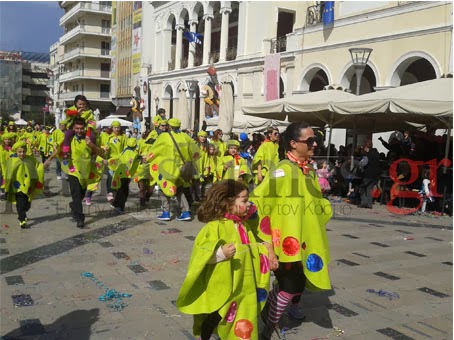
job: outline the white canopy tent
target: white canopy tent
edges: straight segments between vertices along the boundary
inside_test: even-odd
[[[119,118],[116,116],[111,115],[101,120],[96,122],[96,126],[99,127],[110,127],[113,121],[117,121],[120,122],[121,126],[124,127],[130,127],[134,124],[132,122]]]
[[[236,111],[234,114],[234,118],[233,123],[232,132],[236,133],[247,132],[245,133],[261,132],[265,131],[268,127],[273,126],[278,128],[282,132],[289,124],[289,122],[282,121],[271,119],[266,119],[257,117],[253,117],[244,115],[242,111]],[[207,131],[213,131],[219,128],[219,121],[218,117],[214,117],[216,118],[206,119],[207,127]]]

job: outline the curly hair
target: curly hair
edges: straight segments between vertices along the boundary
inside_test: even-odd
[[[247,187],[241,182],[230,179],[218,182],[208,191],[207,196],[201,204],[197,212],[198,220],[205,223],[223,218],[225,213],[228,213],[230,207],[234,202],[237,197],[242,191],[247,190]]]

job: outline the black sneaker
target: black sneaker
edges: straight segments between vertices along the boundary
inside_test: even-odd
[[[260,340],[269,340],[274,339],[285,340],[285,336],[282,332],[278,325],[270,325],[266,323],[260,335]]]
[[[85,227],[84,221],[77,221],[76,224],[77,228],[80,228],[81,229]]]

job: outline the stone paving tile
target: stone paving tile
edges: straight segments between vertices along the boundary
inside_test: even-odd
[[[187,236],[196,236],[202,224],[196,221],[187,223],[172,221],[161,225],[156,223],[157,209],[149,209],[138,213],[126,214],[117,218],[124,221],[132,218],[141,222],[132,227],[102,238],[84,237],[84,244],[62,253],[20,268],[3,275],[0,281],[0,300],[10,302],[14,289],[6,284],[5,276],[22,275],[25,284],[19,292],[29,294],[36,300],[37,306],[16,308],[2,303],[1,328],[4,333],[17,328],[20,320],[39,319],[48,332],[46,340],[61,338],[78,340],[90,333],[92,339],[191,339],[192,317],[180,313],[173,304],[185,275],[193,242]],[[328,226],[331,256],[330,273],[334,289],[323,294],[305,292],[301,303],[308,315],[304,323],[287,333],[288,340],[334,337],[333,327],[343,328],[345,332],[341,339],[391,339],[376,330],[389,327],[410,335],[416,339],[424,337],[405,326],[441,340],[447,333],[452,336],[452,267],[442,262],[452,262],[452,219],[443,217],[438,219],[412,216],[393,216],[380,205],[374,205],[372,212],[352,207],[348,216],[337,214]],[[45,199],[36,201],[30,213],[39,223],[25,234],[16,228],[0,229],[0,234],[12,255],[81,234],[67,218],[51,209],[38,209],[47,203]],[[79,275],[84,271],[91,272],[99,279],[118,290],[133,294],[127,301],[128,305],[122,312],[111,312],[106,303],[97,299],[104,292],[91,281]],[[89,229],[81,233],[99,230],[112,222],[112,216],[106,215],[107,207],[103,197],[96,195],[97,206],[89,209]],[[396,291],[401,299],[391,300],[365,292],[369,288]],[[70,320],[76,311],[80,317],[69,334],[56,320]],[[348,317],[326,307],[335,303],[359,314]],[[427,287],[451,295],[443,299],[415,290],[421,287]],[[377,277],[374,273],[379,271],[399,276],[399,280],[392,281]],[[149,281],[161,281],[170,288],[156,291],[150,288]],[[143,266],[148,271],[136,275],[126,266],[136,264]],[[111,252],[125,252],[131,259],[116,259]],[[12,225],[16,223],[14,215],[1,215]],[[175,227],[183,232],[166,234],[160,233]],[[404,253],[410,251],[428,255],[423,258]],[[376,242],[391,245],[385,249],[369,243]],[[338,258],[354,262],[357,266],[337,262]],[[137,198],[133,187],[130,201],[134,203]],[[411,235],[415,240],[403,241],[404,235]],[[102,242],[109,242],[111,246],[103,247]],[[417,322],[427,323],[433,329]],[[64,198],[60,201],[68,202],[70,198]],[[370,257],[361,257],[353,252]],[[353,239],[342,234],[359,238]]]

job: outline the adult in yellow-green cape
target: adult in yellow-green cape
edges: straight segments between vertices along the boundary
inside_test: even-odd
[[[287,128],[284,134],[284,145],[286,149],[286,159],[277,164],[251,194],[251,199],[257,206],[260,218],[258,233],[260,238],[273,244],[274,251],[279,260],[279,268],[274,272],[278,283],[270,294],[262,316],[267,322],[262,335],[264,339],[269,339],[272,333],[277,330],[279,320],[286,307],[290,305],[289,314],[297,319],[302,317],[298,304],[301,295],[305,288],[312,290],[330,290],[331,286],[328,271],[328,265],[330,258],[325,226],[332,216],[332,211],[329,201],[323,198],[314,169],[310,166],[309,162],[317,145],[314,132],[306,123],[292,123]]]
[[[269,245],[263,244],[255,234],[256,228],[249,225],[259,218],[252,218],[256,208],[249,202],[246,186],[239,181],[227,180],[216,183],[208,193],[207,198],[198,210],[199,221],[207,223],[200,231],[195,240],[188,266],[188,270],[177,300],[177,306],[180,311],[194,316],[193,333],[202,340],[210,339],[212,333],[217,333],[222,340],[258,339],[257,318],[266,300],[269,286],[270,262],[268,255]]]
[[[94,183],[98,180],[96,163],[93,159],[95,155],[104,156],[104,151],[95,144],[89,137],[85,135],[85,130],[86,124],[83,118],[75,118],[73,124],[73,129],[75,134],[71,141],[71,153],[69,158],[62,160],[62,170],[68,174],[68,179],[72,200],[70,203],[71,212],[78,228],[85,228],[85,216],[83,212],[82,201],[86,192],[88,184]]]
[[[171,220],[170,211],[170,201],[171,197],[176,196],[180,206],[181,214],[176,220],[187,221],[191,220],[191,215],[188,201],[183,193],[184,188],[189,188],[191,185],[191,181],[184,180],[181,174],[181,168],[185,162],[192,162],[194,177],[197,178],[198,174],[198,160],[200,156],[199,146],[185,133],[180,130],[181,123],[180,119],[172,118],[168,122],[170,128],[170,132],[162,132],[156,140],[151,148],[149,158],[151,175],[157,182],[161,191],[161,201],[163,212],[157,218],[163,221],[167,221]],[[184,159],[184,161],[180,155],[175,144],[176,143]]]
[[[134,177],[134,182],[138,184],[139,190],[139,194],[140,206],[144,207],[149,200],[152,194],[155,182],[150,173],[150,165],[148,159],[151,153],[151,148],[154,142],[158,136],[157,130],[147,130],[139,140],[137,144],[138,153],[141,158],[138,168]]]
[[[6,168],[5,189],[8,201],[16,203],[16,205],[20,227],[24,229],[29,228],[27,225],[27,211],[31,208],[31,199],[43,190],[44,174],[43,164],[38,162],[33,156],[27,156],[27,145],[23,140],[14,144],[12,148],[12,153],[6,163]]]
[[[278,149],[279,147],[279,130],[275,127],[269,127],[265,133],[266,138],[259,148],[254,156],[252,163],[252,170],[254,174],[254,180],[255,184],[261,183],[266,175],[270,169],[276,165],[279,161]]]

